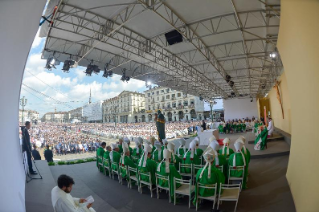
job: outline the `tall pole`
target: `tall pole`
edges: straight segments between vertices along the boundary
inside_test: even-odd
[[[24,95],[23,98],[20,99],[20,104],[22,108],[22,123],[24,123],[24,107],[25,107],[27,103],[27,100]]]

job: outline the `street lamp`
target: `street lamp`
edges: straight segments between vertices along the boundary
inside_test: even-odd
[[[22,107],[22,123],[24,123],[24,107],[25,107],[27,103],[27,100],[24,95],[22,99],[20,99],[20,104]]]
[[[213,105],[217,104],[217,103],[213,98],[212,100],[208,100],[205,102],[208,102],[210,106],[211,120],[213,123]]]

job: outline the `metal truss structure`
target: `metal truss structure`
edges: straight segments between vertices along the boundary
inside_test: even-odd
[[[264,96],[271,87],[275,79],[281,74],[282,64],[279,57],[270,59],[269,54],[275,51],[280,17],[280,5],[273,5],[261,4],[259,9],[240,11],[232,0],[223,3],[222,7],[228,12],[231,8],[232,12],[221,15],[210,16],[196,12],[200,18],[195,21],[188,21],[186,16],[180,13],[176,5],[184,1],[138,0],[133,2],[125,0],[117,1],[110,0],[106,1],[98,0],[91,1],[92,7],[87,7],[84,1],[67,0],[63,1],[53,1],[49,3],[56,6],[56,10],[51,23],[41,29],[47,32],[47,37],[42,56],[43,60],[53,56],[61,62],[70,58],[76,60],[80,66],[86,67],[89,63],[93,63],[101,69],[111,70],[118,75],[125,69],[128,76],[142,80],[150,80],[154,83],[208,99],[212,98],[249,97],[257,97]],[[176,29],[183,37],[184,42],[169,46],[165,37],[165,33]],[[229,75],[235,86],[230,86],[225,78]],[[109,15],[110,8],[117,8],[116,12]],[[157,26],[152,32],[152,25]],[[197,8],[201,10],[201,3]]]

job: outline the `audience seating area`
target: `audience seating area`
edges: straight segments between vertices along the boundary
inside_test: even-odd
[[[213,202],[212,209],[215,209],[216,203],[218,210],[222,202],[231,201],[236,202],[234,210],[236,212],[237,205],[242,187],[244,176],[235,178],[233,177],[226,178],[227,184],[220,184],[218,187],[217,183],[212,185],[204,185],[196,182],[196,177],[197,171],[205,165],[190,165],[180,164],[178,172],[180,173],[183,179],[174,178],[173,188],[174,194],[170,194],[170,184],[168,182],[168,187],[159,186],[158,180],[165,180],[169,181],[169,177],[160,175],[156,173],[156,184],[152,185],[151,173],[142,173],[136,168],[132,168],[128,166],[123,167],[119,164],[116,164],[117,170],[112,170],[115,164],[112,164],[109,159],[99,158],[102,162],[97,163],[99,171],[101,166],[103,169],[103,173],[113,179],[115,179],[115,175],[117,175],[118,183],[123,184],[124,179],[127,183],[127,187],[131,189],[133,186],[137,186],[137,190],[141,195],[143,192],[143,187],[148,187],[152,199],[154,191],[156,193],[158,200],[160,191],[165,191],[168,195],[169,202],[171,202],[171,196],[173,196],[174,206],[177,202],[177,198],[184,196],[189,196],[189,208],[192,208],[192,200],[197,199],[195,207],[198,211],[200,203],[204,200]],[[198,188],[210,189],[214,190],[214,195],[207,197],[200,196],[197,189],[197,193],[195,191],[196,184]],[[229,167],[227,173],[223,172],[223,167],[216,167],[226,176],[230,176],[230,171],[235,169],[238,170],[244,170],[245,166],[239,167]],[[188,168],[192,171],[189,173],[180,172],[181,168]],[[126,179],[121,177],[124,170],[126,173]],[[141,179],[142,176],[147,177],[147,181]],[[239,180],[242,182],[238,184]],[[175,185],[181,185],[178,187]]]

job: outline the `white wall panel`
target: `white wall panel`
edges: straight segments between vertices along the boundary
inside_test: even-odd
[[[253,102],[251,102],[251,99],[235,99],[223,100],[224,112],[225,121],[227,121],[230,119],[238,119],[247,118],[245,117],[251,118],[254,116],[255,118],[258,117],[258,112],[256,100],[254,97]]]

